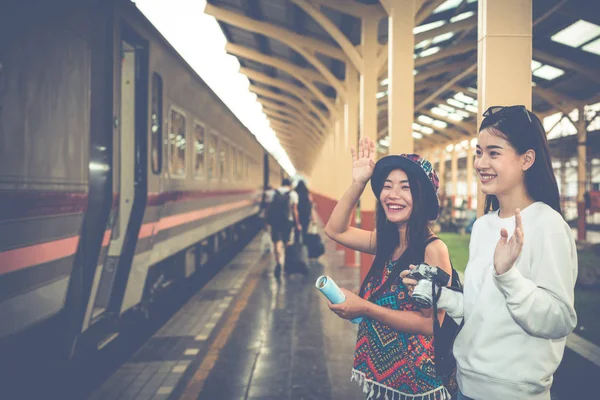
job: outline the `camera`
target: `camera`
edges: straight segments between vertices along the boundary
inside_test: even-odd
[[[413,301],[421,308],[431,308],[433,304],[432,291],[432,285],[434,282],[436,286],[441,287],[445,286],[448,284],[450,277],[446,272],[439,268],[425,263],[417,264],[415,269],[410,272],[406,277],[416,280],[417,284],[414,289],[412,296]]]

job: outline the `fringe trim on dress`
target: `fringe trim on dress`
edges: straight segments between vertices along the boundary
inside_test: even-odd
[[[363,392],[367,395],[367,400],[372,400],[381,398],[387,400],[451,400],[451,396],[447,389],[443,386],[437,388],[428,392],[419,394],[410,394],[404,393],[381,384],[372,380],[366,378],[363,372],[353,369],[352,372],[351,381],[356,381],[363,388]]]

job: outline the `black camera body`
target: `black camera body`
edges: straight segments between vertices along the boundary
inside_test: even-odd
[[[432,266],[425,263],[417,264],[415,269],[411,270],[407,277],[415,280],[418,282],[414,289],[412,296],[413,301],[421,308],[431,308],[433,304],[432,286],[434,284],[439,287],[447,286],[451,276],[438,267]]]

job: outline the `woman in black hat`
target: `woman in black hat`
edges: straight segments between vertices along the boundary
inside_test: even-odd
[[[343,288],[346,302],[328,307],[341,318],[352,319],[362,315],[363,319],[359,327],[352,378],[362,385],[369,398],[413,398],[450,399],[450,394],[435,369],[433,338],[433,312],[429,309],[419,309],[411,300],[407,289],[400,278],[400,272],[409,268],[410,264],[426,263],[440,268],[450,275],[452,270],[447,247],[429,228],[429,223],[437,218],[439,209],[437,194],[439,180],[429,161],[415,154],[396,155],[384,157],[375,164],[375,143],[366,136],[360,139],[358,152],[352,151],[353,161],[352,184],[334,208],[325,229],[328,236],[339,243],[353,249],[375,255],[374,261],[361,287],[359,296]],[[376,231],[361,230],[350,226],[351,214],[369,180],[377,200]],[[437,317],[444,318],[442,312]]]

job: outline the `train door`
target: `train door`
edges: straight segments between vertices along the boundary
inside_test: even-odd
[[[120,85],[115,95],[119,104],[115,118],[114,152],[113,159],[113,208],[112,217],[109,222],[111,233],[108,249],[93,302],[91,319],[96,321],[103,316],[117,316],[124,294],[127,280],[144,213],[147,195],[147,140],[146,136],[148,95],[148,45],[132,30],[127,26],[123,26],[120,41],[120,70],[116,70]]]

